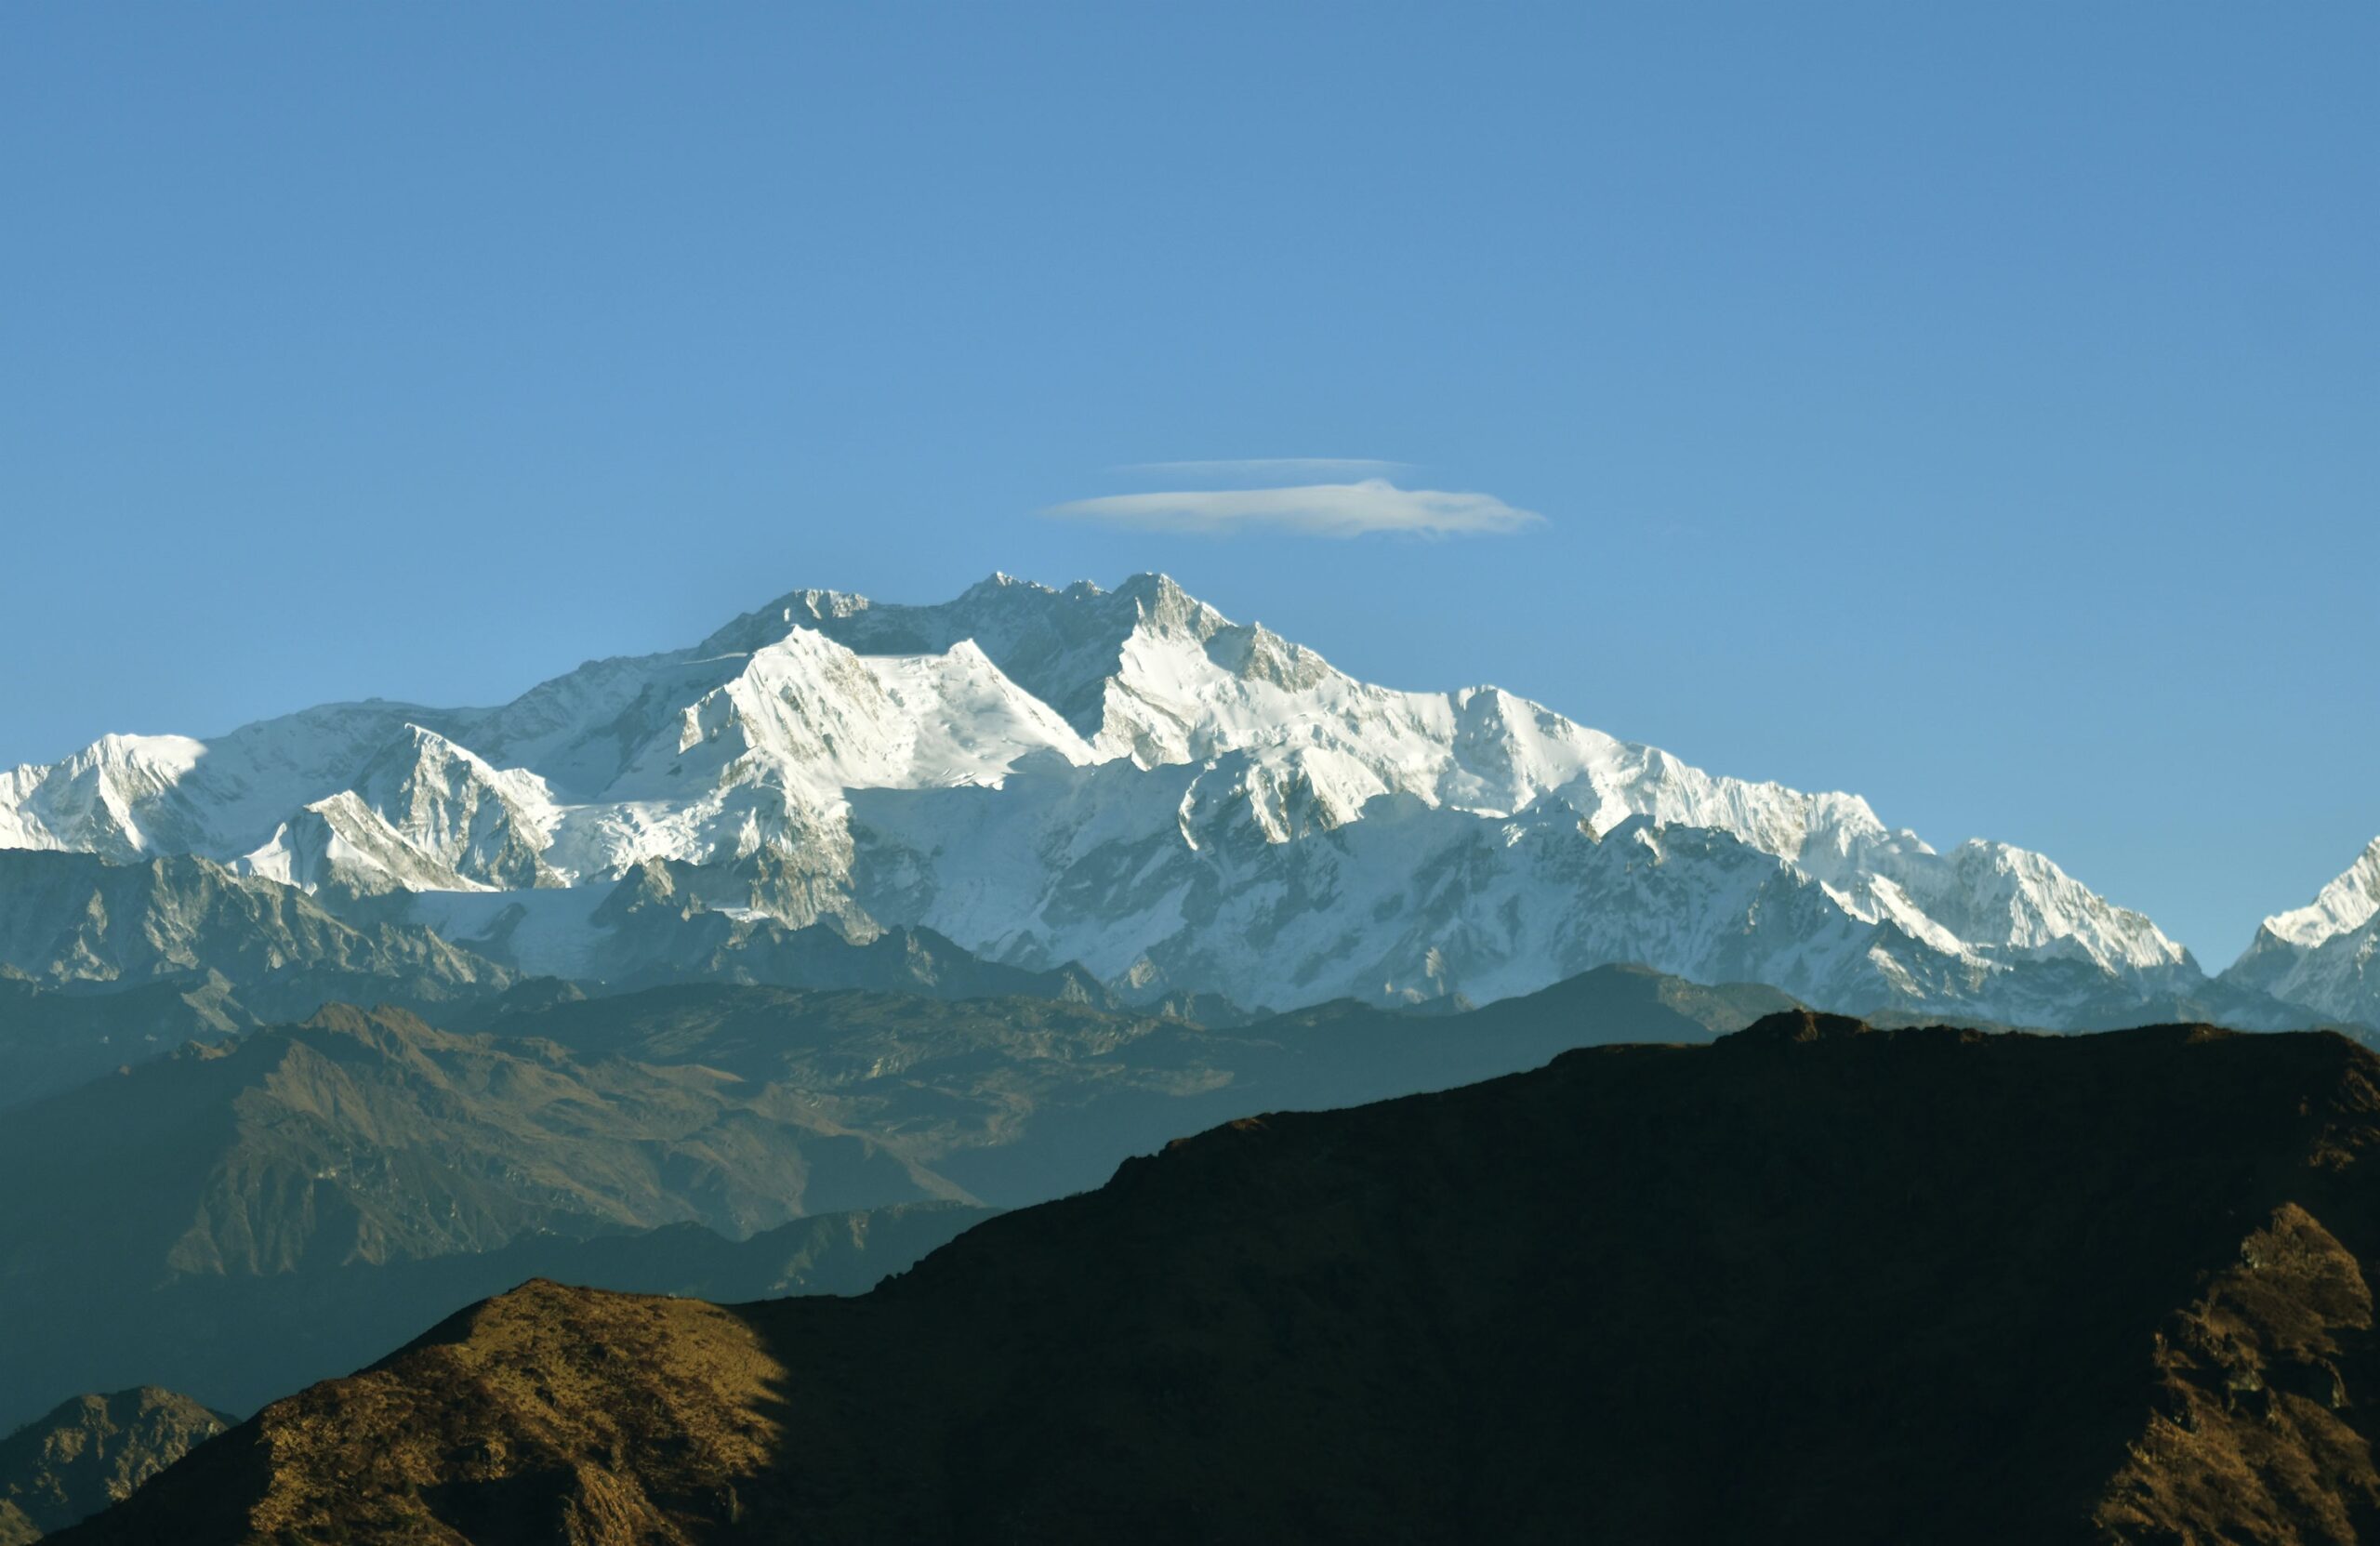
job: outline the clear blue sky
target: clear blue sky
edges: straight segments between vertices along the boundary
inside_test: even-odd
[[[586,657],[688,643],[739,609],[802,583],[936,600],[997,568],[1054,582],[1157,569],[1378,681],[1428,688],[1492,681],[1718,771],[1860,792],[1940,846],[1980,834],[2039,848],[2223,965],[2266,912],[2302,903],[2380,827],[2380,7],[2158,3],[2073,6],[443,6],[7,7],[0,28],[0,763],[55,758],[107,730],[206,732],[329,697],[495,701]],[[1037,512],[1154,485],[1125,463],[1301,456],[1395,459],[1404,486],[1486,494],[1546,518],[1521,532],[1439,539],[1134,531]]]

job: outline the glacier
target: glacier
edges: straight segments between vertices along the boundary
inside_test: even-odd
[[[605,901],[668,870],[672,903],[868,942],[889,929],[927,928],[991,961],[1038,971],[1078,964],[1130,998],[1207,992],[1254,1008],[1352,997],[1376,1002],[1506,998],[1599,965],[1630,961],[1701,982],[1758,981],[1845,1012],[1916,1011],[2078,1027],[2215,995],[2235,1021],[2303,1021],[2259,983],[2210,983],[2186,951],[2138,913],[2111,905],[2038,853],[1979,839],[1942,852],[1881,820],[1863,799],[1716,775],[1492,687],[1408,693],[1360,681],[1263,626],[1236,624],[1161,575],[1055,588],[997,575],[943,604],[900,605],[826,589],[790,591],[680,652],[591,661],[496,708],[445,709],[376,700],[315,707],[209,738],[112,735],[57,763],[0,773],[0,847],[71,850],[122,863],[186,854],[307,891],[329,906],[422,923],[522,972],[602,978],[622,912]]]

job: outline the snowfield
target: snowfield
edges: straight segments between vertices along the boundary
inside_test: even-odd
[[[1717,776],[1491,687],[1410,694],[1354,681],[1306,647],[1227,619],[1161,575],[1053,589],[997,575],[943,605],[889,605],[834,591],[793,591],[678,653],[591,662],[494,710],[340,703],[247,726],[214,740],[112,736],[57,764],[0,773],[0,846],[79,850],[118,860],[191,852],[340,902],[395,898],[459,943],[483,942],[527,971],[601,975],[603,896],[639,865],[673,860],[714,874],[706,892],[796,927],[827,919],[855,940],[895,925],[927,925],[989,959],[1038,969],[1076,960],[1125,992],[1217,991],[1245,1005],[1513,995],[1606,962],[1633,961],[1700,981],[1764,981],[1833,1009],[1929,1008],[1998,1019],[2082,1024],[2116,1006],[2206,989],[2195,962],[2143,916],[2110,905],[2037,853],[1979,840],[1942,852],[1883,823],[1861,798]],[[2312,959],[2380,914],[2380,842],[2312,907],[2273,918],[2246,959],[2256,987],[2350,1018],[2373,1009]]]

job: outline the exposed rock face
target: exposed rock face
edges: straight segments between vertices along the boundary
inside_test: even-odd
[[[2362,1262],[2298,1204],[2283,1203],[2241,1243],[2237,1264],[2210,1277],[2202,1294],[2162,1330],[2157,1347],[2158,1409],[2128,1453],[2099,1509],[2099,1522],[2112,1532],[2147,1539],[2184,1538],[2215,1521],[2254,1521],[2292,1530],[2303,1541],[2356,1541],[2373,1523],[2369,1419],[2350,1416],[2347,1364],[2371,1368],[2372,1296]]]
[[[20,1546],[73,1524],[127,1498],[133,1489],[179,1459],[197,1444],[226,1430],[233,1420],[173,1392],[144,1387],[117,1393],[77,1396],[0,1442],[0,1546]]]
[[[1895,1030],[1796,1011],[1709,1047],[1617,1047],[1566,1053],[1542,1071],[1354,1110],[1241,1120],[1126,1164],[1103,1190],[990,1221],[864,1297],[718,1307],[534,1285],[474,1308],[375,1368],[274,1405],[70,1539],[221,1542],[353,1538],[471,1542],[1134,1540],[2006,1542],[2351,1542],[2380,1530],[2380,1352],[2372,1342],[2369,1276],[2380,1255],[2380,1060],[2335,1036],[2245,1037],[2186,1026],[2071,1038]]]

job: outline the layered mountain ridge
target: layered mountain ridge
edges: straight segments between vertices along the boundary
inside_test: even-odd
[[[184,853],[298,888],[331,908],[420,926],[519,973],[602,978],[618,952],[614,892],[665,864],[701,878],[674,889],[729,919],[829,929],[861,944],[890,929],[925,928],[989,961],[1040,972],[1075,965],[1127,998],[1205,992],[1245,1005],[1509,997],[1606,963],[1633,961],[1701,982],[1762,981],[1829,1009],[1951,1012],[2072,1028],[2138,1022],[2145,1005],[2190,1003],[2235,1024],[2281,1027],[2312,1018],[2248,981],[2215,983],[2147,918],[2105,901],[2040,854],[1977,839],[1943,853],[1882,822],[1862,799],[1717,776],[1493,688],[1412,694],[1362,683],[1261,626],[1235,624],[1160,575],[1056,590],[998,575],[946,603],[911,607],[823,589],[790,592],[681,652],[591,662],[492,710],[368,702],[314,708],[210,739],[112,736],[57,764],[0,773],[0,846],[82,851],[122,863]]]
[[[1883,1029],[1795,1011],[1705,1047],[1619,1046],[1565,1053],[1540,1070],[1357,1109],[1244,1118],[1124,1163],[1104,1188],[985,1222],[862,1297],[719,1305],[533,1283],[457,1315],[372,1367],[274,1404],[64,1539],[76,1543],[381,1539],[482,1542],[1263,1541],[2080,1542],[2350,1546],[2380,1530],[2371,1279],[2380,1265],[2380,1060],[2333,1035],[2245,1036],[2180,1025],[2079,1037]]]
[[[968,1199],[1014,1207],[1096,1186],[1124,1157],[1200,1127],[1286,1104],[1342,1105],[1531,1067],[1562,1050],[1613,1039],[1705,1041],[1792,1001],[1762,986],[1706,987],[1613,966],[1521,998],[1450,1014],[1339,1002],[1228,1030],[1032,994],[949,999],[861,989],[815,992],[710,981],[592,998],[510,998],[462,1010],[479,1029],[440,1029],[403,1011],[342,1008],[177,1051],[7,1112],[0,1121],[0,1173],[41,1180],[0,1194],[0,1325],[43,1328],[43,1335],[0,1339],[0,1429],[74,1393],[154,1381],[237,1411],[351,1368],[463,1305],[538,1274],[623,1288],[751,1297],[787,1278],[814,1290],[856,1291],[982,1215]]]

